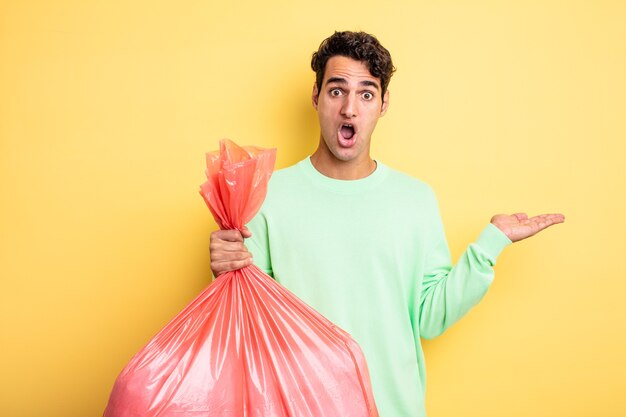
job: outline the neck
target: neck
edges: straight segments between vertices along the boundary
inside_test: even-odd
[[[322,174],[333,179],[344,180],[355,180],[365,178],[375,171],[377,164],[368,154],[363,158],[357,160],[343,161],[336,158],[328,152],[324,152],[321,146],[311,156],[310,160],[315,169]]]

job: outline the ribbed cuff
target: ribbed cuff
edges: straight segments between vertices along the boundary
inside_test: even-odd
[[[481,233],[475,243],[479,246],[494,266],[497,258],[504,248],[513,242],[497,227],[490,222]]]

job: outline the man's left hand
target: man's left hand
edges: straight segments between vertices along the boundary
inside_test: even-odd
[[[546,214],[535,216],[530,218],[524,213],[516,213],[512,215],[499,214],[492,217],[491,222],[497,227],[513,242],[515,242],[530,237],[552,225],[562,223],[565,219],[563,214]]]

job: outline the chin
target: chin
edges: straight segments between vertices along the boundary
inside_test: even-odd
[[[335,158],[343,162],[349,162],[358,159],[359,155],[360,154],[351,152],[348,154],[342,153],[341,150],[340,151],[332,153]]]

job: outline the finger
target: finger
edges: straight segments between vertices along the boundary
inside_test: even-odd
[[[246,260],[237,261],[219,262],[212,262],[211,267],[212,271],[216,277],[226,272],[227,272],[243,268],[252,264],[251,258]]]
[[[211,233],[211,241],[218,240],[234,242],[243,242],[243,236],[239,230],[234,229],[232,230],[219,230]]]
[[[528,219],[538,228],[537,232],[538,231],[542,230],[550,226],[564,222],[564,216],[559,214],[544,214]]]
[[[562,223],[565,219],[563,215],[559,213],[554,213],[552,214],[544,214],[532,217],[532,218],[528,220],[533,221],[542,222],[547,222],[551,224]]]
[[[213,251],[209,254],[212,261],[238,261],[247,259],[251,259],[252,257],[251,253],[247,251]]]
[[[209,246],[209,250],[211,253],[216,252],[239,252],[241,251],[248,252],[247,248],[243,242],[232,242],[219,240],[215,240],[210,242]]]
[[[547,215],[555,222],[553,223],[561,223],[565,221],[565,217],[563,214],[559,213],[553,213],[555,214],[551,214]]]

